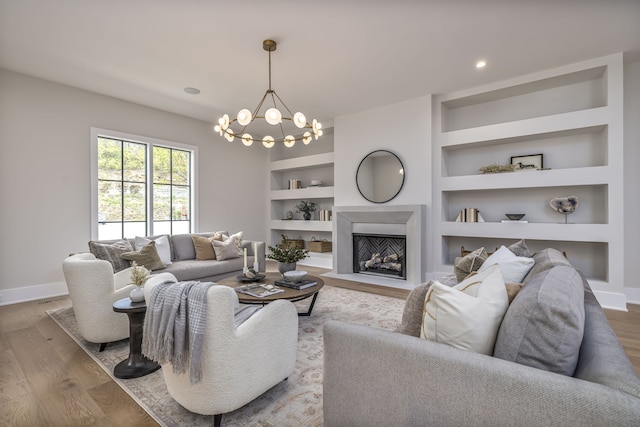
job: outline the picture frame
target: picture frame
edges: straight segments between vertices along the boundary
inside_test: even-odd
[[[514,171],[540,170],[543,169],[543,154],[531,154],[533,155],[513,156],[511,158],[511,164],[514,165]]]

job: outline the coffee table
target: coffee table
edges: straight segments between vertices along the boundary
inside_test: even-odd
[[[129,357],[116,365],[114,368],[114,377],[122,379],[137,378],[154,372],[160,368],[159,364],[145,357],[141,352],[143,329],[144,319],[147,307],[145,301],[139,302],[132,302],[129,297],[119,300],[113,303],[113,311],[128,314],[130,325],[130,333],[129,340],[130,350]]]
[[[300,316],[310,316],[319,292],[324,285],[323,280],[318,277],[309,275],[304,278],[311,280],[315,280],[317,284],[308,288],[298,290],[279,286],[284,292],[265,297],[256,297],[238,292],[237,294],[240,303],[247,304],[254,304],[265,305],[275,300],[284,299],[293,302],[303,300],[307,298],[312,297],[310,305],[307,312],[297,314]],[[281,279],[282,275],[277,272],[267,272],[264,279],[256,282],[262,284],[274,284],[275,281]],[[220,280],[216,283],[234,288],[240,286],[247,284],[241,282],[234,276]]]

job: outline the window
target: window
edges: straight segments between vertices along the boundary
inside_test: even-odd
[[[175,143],[96,129],[92,129],[92,165],[94,178],[92,204],[92,238],[100,240],[126,238],[149,235],[189,233],[195,228],[194,219],[192,214],[195,210],[194,183],[193,183],[196,148]]]

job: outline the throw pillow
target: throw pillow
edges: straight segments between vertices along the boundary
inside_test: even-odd
[[[135,261],[138,265],[142,265],[150,271],[166,268],[159,255],[155,245],[156,245],[155,241],[152,241],[139,251],[135,251],[123,253],[121,256],[124,260]]]
[[[429,280],[429,282],[421,284],[414,288],[409,294],[405,302],[401,323],[398,332],[409,336],[419,337],[421,333],[422,319],[425,298],[426,294],[433,282]]]
[[[516,256],[521,257],[528,257],[530,258],[532,256],[527,246],[524,239],[522,239],[518,241],[509,246],[508,249],[513,252]]]
[[[243,231],[241,231],[236,233],[229,236],[229,238],[233,239],[234,243],[235,241],[237,252],[238,250],[238,255],[242,256],[243,254],[243,250],[242,246],[243,242]]]
[[[488,355],[492,355],[497,333],[508,305],[508,299],[506,290],[499,265],[495,265],[452,287],[445,286],[435,280],[426,295],[425,300],[421,338],[436,341],[460,348]]]
[[[235,239],[231,237],[223,241],[212,240],[214,251],[215,251],[216,259],[220,261],[230,259],[237,258],[240,256]]]
[[[468,254],[461,258],[457,259],[454,265],[454,272],[458,281],[459,282],[463,281],[470,273],[478,270],[488,257],[488,255],[484,247],[482,247]]]
[[[129,267],[130,263],[121,257],[122,253],[133,251],[133,248],[128,240],[122,240],[111,243],[107,243],[94,241],[89,241],[89,250],[96,258],[108,261],[111,263],[115,274],[116,273]]]
[[[144,246],[148,245],[151,241],[155,241],[155,246],[158,253],[163,264],[167,265],[172,264],[172,260],[171,249],[169,238],[167,235],[161,235],[161,236],[149,238],[145,237],[135,236],[135,250],[140,251]]]
[[[517,294],[524,285],[523,283],[505,283],[505,286],[507,293],[509,305],[511,303]],[[477,275],[477,272],[472,272],[464,279],[467,279],[476,275]]]
[[[522,283],[525,276],[534,265],[534,259],[525,257],[518,257],[510,250],[504,246],[501,246],[497,251],[486,259],[486,260],[478,270],[479,273],[489,268],[495,264],[499,264],[505,282],[510,283]]]
[[[223,234],[215,233],[213,237],[208,237],[196,235],[191,235],[195,251],[195,260],[215,260],[216,258],[215,252],[213,246],[213,240],[223,241]]]
[[[507,311],[497,336],[494,357],[561,374],[573,376],[577,365],[584,329],[585,315],[583,282],[579,274],[574,268],[567,266],[556,266],[534,276],[520,291]]]

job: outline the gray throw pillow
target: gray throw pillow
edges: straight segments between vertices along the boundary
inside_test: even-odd
[[[471,273],[477,271],[488,257],[488,255],[484,247],[477,249],[461,258],[457,259],[454,264],[454,272],[458,282],[460,282]]]
[[[516,256],[523,257],[532,257],[532,256],[526,244],[524,239],[522,239],[518,241],[509,246],[508,245],[508,249],[512,251]]]
[[[547,248],[535,253],[532,258],[534,259],[534,265],[522,281],[526,283],[537,274],[558,265],[572,266],[568,259],[563,254],[563,253],[553,248]]]
[[[165,268],[165,265],[162,261],[155,246],[155,241],[152,241],[146,245],[139,251],[135,251],[123,253],[121,256],[124,260],[135,261],[139,265],[143,266],[151,271]]]
[[[430,281],[419,285],[411,291],[406,300],[401,324],[397,331],[403,334],[418,337],[420,337],[425,300],[426,294],[430,287],[431,287],[432,281]]]
[[[109,261],[112,265],[114,273],[125,269],[130,266],[130,262],[120,257],[122,254],[128,252],[133,251],[133,248],[130,242],[126,240],[122,240],[110,243],[106,243],[97,241],[89,241],[89,250],[96,258]]]
[[[556,266],[533,277],[530,282],[524,285],[507,310],[499,329],[494,350],[494,357],[573,377],[576,368],[584,330],[585,315],[583,282],[579,274],[574,268],[566,266]]]

